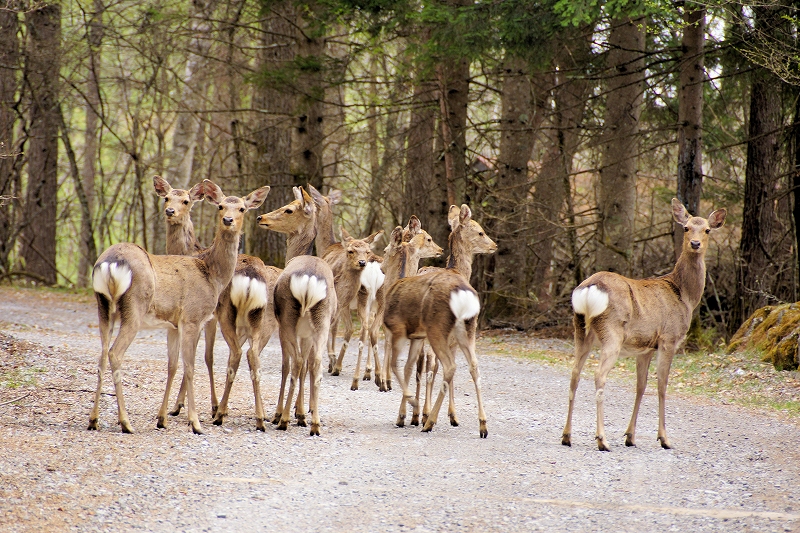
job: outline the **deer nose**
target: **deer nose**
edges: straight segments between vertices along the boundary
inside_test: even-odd
[[[361,267],[365,267],[366,265],[366,261],[364,260],[359,260],[358,264],[360,268]]]
[[[166,216],[171,217],[175,214],[175,212],[174,208],[167,208],[165,211]]]
[[[224,225],[227,226],[231,226],[233,223],[233,218],[231,217],[224,217],[222,220]]]
[[[690,243],[692,248],[695,250],[698,250],[701,246],[701,245],[700,241],[696,240],[692,240]]]

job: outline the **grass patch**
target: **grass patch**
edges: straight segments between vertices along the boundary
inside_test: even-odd
[[[4,371],[0,372],[0,388],[13,389],[28,387],[36,387],[38,383],[37,380],[37,375],[47,372],[46,368],[36,367],[30,367],[28,368],[14,368],[8,371]]]

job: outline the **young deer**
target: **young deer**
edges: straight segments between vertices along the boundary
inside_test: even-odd
[[[342,228],[343,241],[338,245],[329,246],[323,258],[329,265],[334,273],[335,289],[337,294],[338,308],[334,317],[334,324],[338,324],[339,320],[344,320],[345,328],[343,343],[338,358],[335,357],[335,338],[336,329],[333,324],[328,341],[329,371],[335,376],[340,375],[344,355],[353,332],[353,326],[350,314],[350,306],[355,302],[362,283],[361,278],[372,254],[370,246],[376,237],[380,235],[382,231],[376,232],[363,239],[354,239]],[[351,389],[355,391],[358,387],[358,378],[357,373]]]
[[[110,364],[116,392],[120,425],[125,433],[133,432],[125,408],[122,384],[121,362],[125,352],[139,330],[147,326],[168,328],[168,378],[164,397],[158,416],[158,428],[165,427],[169,392],[177,367],[179,352],[183,362],[186,379],[188,419],[194,433],[202,433],[195,407],[193,382],[195,354],[201,326],[211,318],[220,294],[230,281],[233,275],[245,211],[261,206],[269,191],[269,187],[263,187],[242,198],[225,196],[219,187],[206,179],[201,186],[207,200],[219,207],[219,218],[214,242],[210,248],[196,257],[186,256],[159,256],[150,254],[136,244],[124,243],[111,246],[98,258],[93,271],[93,286],[97,300],[102,349],[98,367],[98,384],[88,429],[97,430],[101,391],[106,362]],[[113,325],[118,318],[121,326],[114,343],[109,347]]]
[[[159,176],[154,176],[153,180],[155,189],[158,195],[164,199],[164,210],[167,230],[166,241],[166,255],[186,255],[195,256],[206,250],[196,238],[191,217],[191,210],[194,204],[203,199],[202,184],[196,184],[188,191],[181,189],[173,189],[167,181]],[[213,368],[213,357],[217,323],[216,317],[212,317],[204,326],[205,350],[205,361],[209,376],[212,408],[212,414],[216,413],[218,407]],[[172,416],[178,416],[184,404],[186,385],[184,377],[181,384],[177,400],[173,410],[168,413]]]
[[[475,232],[481,239],[482,249],[489,253],[496,250],[496,244],[484,234],[477,222],[471,220],[471,211],[467,205],[462,205],[461,209],[451,205],[449,219],[452,230],[450,238],[451,254],[447,269],[436,269],[430,272],[400,279],[391,286],[387,292],[384,319],[387,337],[391,340],[391,359],[393,372],[402,385],[403,395],[396,424],[401,427],[405,424],[406,401],[415,407],[418,403],[407,389],[411,370],[416,364],[423,343],[426,337],[443,369],[443,385],[435,403],[422,431],[430,431],[436,423],[444,396],[451,390],[455,369],[455,361],[451,340],[459,346],[470,366],[470,371],[476,390],[480,437],[485,438],[488,434],[483,406],[477,358],[475,352],[475,337],[480,306],[478,295],[464,276],[471,271],[471,256],[461,252],[470,240],[466,237]],[[398,356],[405,340],[410,340],[409,354],[404,374],[400,375],[397,366]]]
[[[318,400],[322,360],[331,323],[337,307],[337,296],[334,287],[334,276],[328,264],[320,258],[300,253],[303,249],[309,253],[315,237],[316,206],[304,190],[294,187],[295,201],[268,214],[259,216],[257,220],[262,227],[289,234],[287,245],[287,265],[276,282],[274,294],[275,314],[279,324],[283,361],[281,389],[276,415],[279,430],[287,430],[290,409],[295,387],[299,386],[298,401],[296,408],[298,425],[305,426],[302,385],[306,371],[310,374],[309,397],[309,406],[312,416],[310,435],[318,437],[320,424]],[[286,375],[291,366],[291,377],[289,389],[283,404]]]
[[[657,367],[659,410],[658,439],[665,450],[671,447],[665,429],[665,404],[668,376],[674,353],[687,334],[694,308],[698,305],[704,290],[706,272],[704,258],[707,251],[709,232],[723,226],[726,215],[726,209],[715,210],[708,218],[692,217],[677,199],[672,199],[673,219],[685,229],[682,252],[671,273],[655,278],[635,280],[610,272],[598,272],[587,279],[573,291],[575,357],[571,377],[567,420],[563,431],[562,444],[571,447],[571,431],[575,394],[580,378],[580,374],[594,341],[598,340],[601,345],[600,360],[595,375],[597,414],[597,444],[600,451],[610,451],[604,432],[603,418],[604,389],[607,377],[620,354],[636,356],[637,379],[636,396],[632,416],[626,432],[626,446],[635,446],[635,429],[640,403],[646,387],[649,366],[655,351],[659,351]]]

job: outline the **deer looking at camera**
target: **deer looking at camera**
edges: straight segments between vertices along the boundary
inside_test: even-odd
[[[655,351],[659,351],[657,370],[659,409],[658,439],[665,450],[671,448],[665,429],[665,399],[669,372],[674,353],[687,334],[693,311],[703,295],[706,274],[705,259],[710,232],[723,226],[726,215],[726,209],[715,210],[707,219],[690,215],[680,201],[672,198],[673,219],[684,228],[682,252],[671,273],[659,277],[639,280],[627,278],[612,272],[598,272],[587,279],[573,291],[575,357],[571,377],[567,419],[562,436],[562,445],[571,446],[572,414],[581,371],[594,342],[599,341],[601,345],[600,359],[595,375],[597,414],[596,440],[600,451],[610,451],[605,435],[603,420],[604,389],[607,377],[620,354],[636,356],[637,381],[636,395],[632,416],[626,432],[625,446],[635,446],[635,429],[639,408],[647,383],[648,369]]]
[[[295,387],[299,387],[296,415],[300,426],[306,426],[303,404],[303,382],[306,372],[310,375],[309,396],[309,408],[312,416],[310,436],[319,436],[320,421],[318,403],[319,388],[322,376],[322,359],[332,320],[337,308],[337,295],[334,286],[334,277],[329,265],[321,259],[310,255],[316,233],[316,206],[310,196],[302,188],[292,188],[296,199],[289,204],[257,218],[260,227],[287,234],[287,265],[276,282],[274,293],[275,315],[279,323],[279,333],[283,356],[281,388],[274,423],[278,423],[277,429],[286,430],[288,426],[290,409]],[[289,388],[284,402],[284,393],[287,374],[290,369],[291,375]]]
[[[458,252],[464,244],[464,238],[474,232],[486,240],[486,250],[492,252],[496,249],[496,244],[484,234],[479,224],[471,219],[472,214],[468,205],[462,205],[460,209],[452,205],[448,217],[452,230],[450,238],[451,255],[446,268],[399,279],[387,290],[384,323],[387,337],[390,341],[392,370],[402,386],[403,395],[396,425],[404,426],[407,402],[416,407],[418,403],[409,391],[408,384],[411,370],[415,365],[426,337],[443,369],[443,385],[422,431],[431,431],[437,421],[439,411],[445,395],[451,390],[455,369],[455,358],[451,343],[459,346],[468,362],[475,387],[478,407],[479,434],[482,439],[488,436],[485,413],[483,407],[480,377],[475,349],[475,338],[480,305],[477,293],[463,275],[471,271],[471,256]],[[410,340],[409,353],[404,374],[400,374],[397,367],[398,356],[406,340]]]
[[[110,364],[117,398],[119,420],[123,433],[133,432],[125,408],[122,384],[121,364],[125,352],[139,330],[147,326],[164,327],[168,329],[168,378],[164,397],[158,416],[158,428],[165,427],[169,394],[180,354],[183,361],[186,386],[188,421],[194,433],[202,433],[195,406],[193,385],[195,354],[201,328],[212,316],[220,294],[229,283],[233,275],[245,212],[261,206],[269,191],[269,187],[263,187],[242,198],[225,196],[220,188],[208,179],[201,184],[205,199],[219,208],[217,229],[212,246],[197,256],[157,256],[132,243],[123,243],[111,246],[98,258],[93,270],[93,286],[97,300],[102,348],[98,366],[98,384],[88,429],[97,430],[99,403],[106,364]],[[113,325],[118,319],[121,324],[116,338],[110,346]]]

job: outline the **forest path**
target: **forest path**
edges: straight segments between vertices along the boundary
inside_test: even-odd
[[[657,399],[653,390],[646,394],[640,414],[636,449],[622,444],[634,396],[631,384],[611,380],[606,393],[606,429],[613,452],[599,453],[594,442],[595,406],[592,380],[584,380],[578,390],[572,448],[560,445],[568,388],[566,370],[493,353],[491,342],[481,342],[478,349],[489,438],[479,439],[474,389],[463,359],[459,356],[455,388],[460,427],[449,426],[444,405],[438,424],[428,435],[413,427],[395,428],[400,393],[380,393],[372,382],[362,382],[360,391],[350,391],[355,353],[346,356],[343,376],[324,376],[320,396],[321,438],[309,438],[307,429],[291,425],[287,432],[255,430],[252,393],[244,360],[236,380],[227,421],[221,428],[210,424],[208,381],[199,344],[196,377],[197,399],[205,435],[195,436],[187,429],[185,413],[170,419],[166,431],[154,428],[166,374],[164,331],[144,331],[129,349],[123,369],[127,407],[135,435],[122,435],[118,427],[115,398],[107,393],[102,400],[99,432],[86,431],[95,385],[99,344],[96,309],[89,297],[4,287],[0,289],[0,331],[24,342],[0,345],[0,376],[17,376],[22,388],[0,388],[0,530],[163,531],[571,531],[800,531],[800,428],[797,423],[743,408],[669,395],[666,424],[674,450],[662,450],[656,441]],[[262,354],[262,389],[268,414],[273,411],[279,383],[280,346],[274,337]],[[215,365],[218,393],[225,371],[227,348],[218,334]],[[552,348],[567,343],[524,340]],[[29,396],[15,403],[5,403],[29,392]],[[114,391],[108,375],[104,391]],[[38,385],[24,385],[34,375]]]

